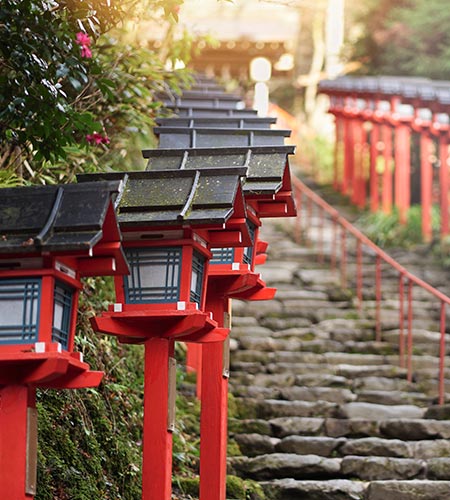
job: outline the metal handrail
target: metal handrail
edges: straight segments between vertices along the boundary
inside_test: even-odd
[[[312,215],[314,206],[320,210],[320,215],[318,259],[323,263],[324,255],[323,225],[326,214],[333,221],[333,233],[332,252],[330,258],[331,269],[336,269],[338,257],[338,233],[337,228],[341,227],[340,256],[341,271],[340,276],[341,286],[347,288],[347,275],[348,253],[347,245],[348,235],[354,236],[356,243],[356,294],[358,305],[358,311],[362,310],[363,296],[362,292],[363,282],[363,269],[362,246],[368,247],[373,253],[375,261],[376,337],[377,342],[381,340],[381,303],[382,261],[399,273],[399,351],[400,367],[407,367],[407,380],[412,383],[412,364],[413,342],[412,326],[413,320],[412,297],[413,285],[422,288],[436,298],[440,303],[440,309],[439,378],[439,404],[443,404],[445,400],[445,343],[446,321],[446,306],[450,304],[450,298],[440,291],[410,272],[385,252],[348,221],[335,209],[309,188],[297,177],[293,177],[292,182],[294,187],[297,206],[297,218],[295,228],[295,237],[297,242],[301,242],[302,221],[307,227]],[[404,306],[405,294],[407,299],[407,339],[404,334]]]

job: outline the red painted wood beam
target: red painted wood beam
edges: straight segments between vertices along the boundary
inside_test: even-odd
[[[344,125],[344,170],[341,188],[341,192],[345,195],[351,194],[351,187],[353,183],[354,167],[354,133],[353,120],[346,117]]]
[[[378,152],[378,145],[380,141],[380,128],[377,123],[373,123],[373,126],[371,135],[370,152],[369,151],[370,157],[369,175],[370,183],[370,210],[374,212],[378,211],[379,207],[379,180],[377,168]]]
[[[174,340],[152,338],[145,343],[144,402],[143,462],[142,471],[142,500],[171,500],[172,467],[172,431],[168,429],[169,401],[169,358],[173,357],[174,349]]]
[[[449,151],[448,152],[449,144],[449,139],[447,135],[441,135],[439,138],[439,154],[441,167],[440,168],[440,203],[441,225],[441,237],[446,237],[449,233],[449,199],[448,201],[449,193],[449,167],[448,163]]]
[[[410,207],[410,200],[411,196],[410,191],[411,162],[410,155],[411,129],[409,124],[399,123],[395,128],[395,204],[399,211],[399,220],[400,224],[406,224],[408,211]]]
[[[226,465],[227,431],[228,399],[228,376],[224,374],[224,349],[227,348],[224,342],[202,345],[202,354],[203,360],[202,364],[201,391],[202,397],[201,401],[200,442],[200,500],[226,500]],[[218,295],[212,295],[207,298],[207,309],[211,311],[217,322],[223,326],[226,322],[225,316],[229,311],[230,300]]]
[[[392,210],[392,165],[393,161],[392,150],[392,130],[391,126],[387,124],[383,124],[381,127],[381,134],[384,145],[384,169],[382,177],[382,211],[386,214],[390,214]]]
[[[37,432],[36,426],[37,422],[35,404],[35,390],[23,385],[11,385],[0,388],[0,499],[31,500],[36,492]]]
[[[343,117],[339,114],[335,112],[335,136],[334,159],[334,163],[333,184],[335,191],[341,189],[343,172],[343,161],[344,157],[343,153],[344,145],[344,121]]]
[[[426,132],[422,132],[420,136],[420,149],[421,171],[421,201],[422,219],[421,223],[422,227],[422,236],[425,242],[430,242],[432,238],[431,211],[432,211],[432,181],[433,177],[432,166],[430,159],[432,144],[432,137]]]
[[[353,127],[353,170],[351,194],[351,199],[352,203],[358,206],[360,202],[360,189],[362,173],[362,154],[363,132],[362,121],[358,119],[352,119]]]

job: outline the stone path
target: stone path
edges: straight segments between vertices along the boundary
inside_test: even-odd
[[[383,341],[375,342],[373,302],[365,306],[362,317],[358,317],[352,294],[339,288],[337,275],[329,270],[328,264],[317,264],[315,249],[297,245],[287,236],[283,221],[265,220],[261,238],[270,242],[268,262],[259,269],[268,285],[279,288],[275,300],[257,303],[233,302],[233,345],[230,389],[236,400],[240,417],[230,421],[229,428],[243,455],[229,458],[229,472],[261,483],[269,498],[279,500],[450,500],[450,407],[436,407],[438,360],[437,308],[418,291],[414,296],[414,379],[408,384],[406,371],[398,363],[398,304],[389,291],[396,289],[396,276],[384,278],[382,311]],[[411,255],[402,255],[419,272],[425,273],[420,257],[414,260]],[[368,282],[364,290],[367,297],[373,296],[373,289]],[[446,286],[441,273],[433,271],[436,279]]]

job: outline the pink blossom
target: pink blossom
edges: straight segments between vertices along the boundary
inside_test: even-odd
[[[92,58],[92,53],[90,49],[86,46],[82,46],[81,51],[81,56],[87,58]]]
[[[91,42],[91,41],[88,35],[82,32],[78,32],[76,35],[76,43],[83,46],[90,46]]]
[[[76,43],[81,46],[81,56],[85,58],[90,58],[92,57],[92,53],[89,47],[91,45],[91,41],[88,35],[82,32],[78,32],[76,35]]]
[[[101,134],[97,132],[92,133],[94,134],[90,134],[86,135],[86,140],[91,144],[97,144],[95,145],[103,144],[107,144],[111,143],[109,138],[106,134],[104,135]]]

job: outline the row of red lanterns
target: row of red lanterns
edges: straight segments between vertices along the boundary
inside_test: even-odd
[[[0,201],[0,471],[0,494],[4,498],[31,499],[36,491],[36,457],[37,427],[35,388],[77,388],[98,386],[103,373],[91,371],[74,349],[77,304],[82,276],[114,275],[116,298],[110,309],[91,321],[96,331],[116,336],[120,342],[145,344],[143,467],[143,500],[169,500],[171,496],[172,435],[174,428],[175,375],[174,344],[177,340],[200,346],[203,362],[197,364],[202,405],[200,477],[201,500],[225,500],[226,435],[229,320],[231,299],[262,300],[273,298],[275,290],[267,287],[253,266],[264,261],[267,244],[259,240],[258,233],[262,217],[295,215],[290,183],[288,157],[294,148],[280,144],[281,133],[244,128],[246,119],[267,128],[272,120],[257,119],[253,110],[240,109],[240,100],[218,89],[213,82],[199,79],[193,91],[186,91],[176,105],[176,114],[211,120],[204,126],[183,126],[175,131],[162,123],[158,133],[201,139],[201,147],[191,143],[143,152],[150,161],[146,171],[79,176],[77,185],[3,189]],[[231,125],[218,131],[214,118]],[[231,128],[235,117],[239,117],[238,128]],[[195,348],[189,347],[192,359]]]

